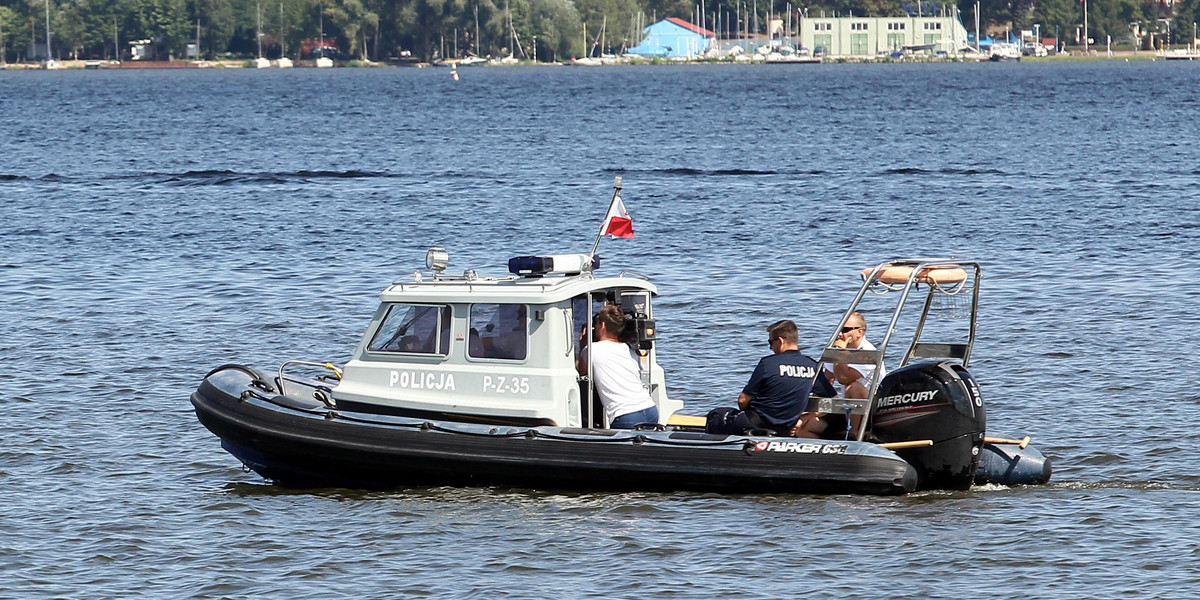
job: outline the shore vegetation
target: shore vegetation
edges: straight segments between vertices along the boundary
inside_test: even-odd
[[[812,3],[784,0],[714,0],[703,4],[689,0],[0,0],[0,62],[36,62],[46,57],[46,24],[49,20],[50,53],[55,60],[129,60],[136,57],[146,60],[190,59],[215,60],[230,56],[307,59],[317,52],[345,61],[382,62],[406,60],[423,61],[469,57],[509,57],[529,61],[563,61],[575,57],[620,54],[639,43],[641,29],[662,18],[677,17],[702,25],[724,38],[746,30],[752,35],[765,34],[770,19],[783,19],[790,9],[797,17],[869,15],[896,16],[915,11],[948,11],[953,4],[892,0],[822,0]],[[1108,43],[1134,45],[1146,49],[1193,44],[1198,0],[1180,0],[1168,6],[1152,0],[1089,0],[1088,33],[1093,49]],[[990,31],[1037,31],[1038,37],[1073,45],[1081,44],[1082,6],[1078,0],[980,0],[980,27]],[[964,0],[958,6],[964,25],[974,30],[976,2]]]

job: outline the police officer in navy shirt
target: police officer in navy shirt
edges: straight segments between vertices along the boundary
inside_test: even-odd
[[[817,361],[799,352],[797,328],[792,320],[781,320],[768,327],[769,344],[773,354],[761,359],[738,399],[739,412],[728,409],[716,409],[710,413],[707,428],[710,433],[741,433],[754,429],[770,430],[780,435],[791,435],[807,404],[810,392],[825,397],[835,396],[836,392],[823,372],[818,374]]]

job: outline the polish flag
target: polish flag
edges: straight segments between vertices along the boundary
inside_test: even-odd
[[[612,204],[606,218],[606,223],[603,235],[610,235],[614,237],[629,238],[634,238],[634,232],[632,226],[632,221],[623,203],[622,199],[618,196]]]

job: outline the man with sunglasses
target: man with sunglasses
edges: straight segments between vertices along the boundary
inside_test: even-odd
[[[719,408],[709,412],[706,430],[710,433],[739,434],[756,429],[770,431],[778,435],[789,435],[807,404],[810,393],[828,397],[835,396],[835,391],[823,372],[819,374],[817,361],[801,353],[798,348],[798,332],[793,320],[781,320],[768,327],[768,344],[773,353],[760,360],[738,399],[738,409]]]
[[[876,367],[870,364],[826,364],[824,366],[824,376],[842,386],[844,398],[863,399],[868,397],[871,379]],[[830,426],[835,431],[841,431],[846,429],[845,417],[841,415],[830,415],[822,413],[804,413],[790,433],[793,437],[820,437]],[[866,326],[864,317],[858,312],[854,312],[847,319],[833,343],[834,348],[845,348],[871,350],[877,349],[865,337]],[[850,427],[855,430],[859,424],[860,417],[856,415],[851,420]]]
[[[826,374],[834,381],[842,385],[844,390],[843,397],[862,399],[867,398],[872,377],[876,366],[868,364],[825,364]],[[865,321],[861,313],[855,312],[848,317],[833,345],[837,348],[845,348],[871,350],[877,349],[865,338],[866,326]]]

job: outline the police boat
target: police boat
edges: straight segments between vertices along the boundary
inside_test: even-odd
[[[924,283],[926,296],[915,336],[902,355],[899,367],[880,379],[876,368],[870,400],[813,398],[809,409],[845,416],[857,429],[831,432],[834,439],[777,438],[760,431],[736,436],[705,434],[702,417],[679,414],[683,403],[668,396],[664,373],[655,359],[654,284],[632,273],[600,278],[594,255],[525,256],[509,260],[510,276],[446,275],[446,252],[434,248],[427,259],[431,272],[384,289],[380,305],[348,364],[289,360],[270,373],[241,365],[226,365],[210,371],[191,398],[200,421],[220,438],[223,447],[260,476],[284,486],[336,486],[373,489],[425,484],[488,485],[557,488],[896,494],[922,489],[965,489],[973,483],[1028,484],[1048,481],[1051,464],[1025,440],[987,438],[984,407],[978,387],[967,369],[974,333],[980,267],[974,263],[895,261],[871,269],[842,323],[869,291],[899,292],[905,300]],[[625,312],[641,359],[645,381],[663,421],[631,430],[609,430],[591,382],[574,369],[580,332],[603,303],[616,303]],[[967,341],[935,344],[921,339],[932,300],[937,294],[960,293],[973,274]],[[831,336],[820,361],[882,365],[901,312],[898,307],[876,351],[836,348]]]
[[[865,271],[863,286],[842,319],[842,324],[870,291],[900,296],[888,332],[875,351],[836,348],[833,335],[821,354],[821,362],[882,364],[907,299],[919,290],[925,297],[914,337],[896,369],[871,381],[871,400],[812,398],[809,409],[843,416],[851,428],[825,432],[831,439],[780,438],[756,429],[737,436],[705,433],[704,417],[682,414],[683,403],[669,396],[664,372],[657,362],[653,300],[658,290],[646,277],[628,271],[601,277],[594,246],[592,253],[516,257],[508,261],[508,275],[447,274],[448,254],[441,248],[429,249],[424,270],[383,290],[380,304],[350,360],[342,366],[326,361],[289,360],[269,372],[233,363],[209,371],[191,397],[199,421],[220,439],[223,448],[263,478],[288,487],[334,486],[367,489],[430,485],[495,485],[555,489],[900,494],[922,489],[965,489],[973,483],[1038,483],[1049,479],[1050,463],[1023,440],[988,439],[980,391],[966,369],[974,336],[979,280],[978,264],[938,260],[892,261]],[[637,349],[644,384],[659,411],[660,421],[629,430],[610,429],[589,375],[575,368],[582,338],[591,339],[592,317],[607,302],[625,312],[627,342]],[[934,299],[969,294],[967,339],[956,343],[922,341]]]

